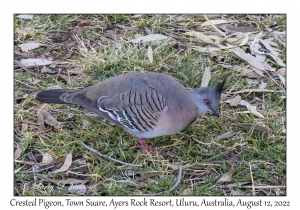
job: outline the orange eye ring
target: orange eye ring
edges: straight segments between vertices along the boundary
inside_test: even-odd
[[[211,106],[211,104],[210,100],[206,99],[204,99],[204,103],[208,106]]]

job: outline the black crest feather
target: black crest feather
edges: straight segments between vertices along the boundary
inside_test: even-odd
[[[217,93],[221,94],[222,90],[227,78],[225,78],[222,82],[218,83],[218,86],[217,84],[216,89]]]

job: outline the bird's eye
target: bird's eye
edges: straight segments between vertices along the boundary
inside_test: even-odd
[[[208,106],[212,105],[211,104],[210,100],[206,99],[204,99],[204,103]]]

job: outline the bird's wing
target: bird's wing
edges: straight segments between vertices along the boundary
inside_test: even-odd
[[[165,108],[167,106],[166,99],[162,96],[154,89],[150,87],[134,87],[124,92],[114,95],[113,97],[105,96],[100,97],[97,102],[97,105],[100,111],[107,114],[112,120],[121,125],[125,127],[134,131],[144,132],[151,131],[155,127]]]

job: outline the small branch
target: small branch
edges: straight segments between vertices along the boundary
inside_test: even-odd
[[[173,187],[166,191],[164,191],[152,194],[143,194],[140,196],[154,196],[163,194],[167,192],[169,192],[173,190],[179,185],[182,175],[182,166],[180,165],[178,165],[179,167],[178,177],[176,182]]]
[[[277,186],[265,185],[267,186],[254,185],[255,189],[267,189],[282,188],[286,188],[286,186]],[[245,185],[247,186],[241,186],[241,188],[253,188],[253,186]]]
[[[140,164],[132,164],[121,161],[113,158],[106,155],[101,154],[101,153],[94,149],[81,142],[80,144],[86,148],[88,150],[94,153],[95,153],[101,157],[109,159],[113,161],[121,164],[124,165],[136,167],[141,167],[144,165]]]

